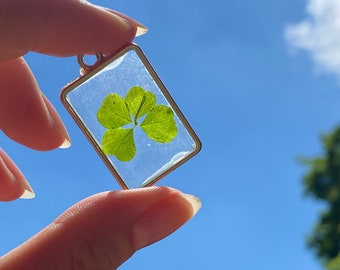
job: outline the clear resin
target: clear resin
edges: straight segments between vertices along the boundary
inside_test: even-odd
[[[115,177],[123,188],[137,188],[151,185],[193,156],[200,151],[201,144],[197,136],[179,109],[140,49],[132,44],[110,58],[103,58],[99,64],[88,68],[80,78],[63,89],[61,95],[62,102],[71,114]]]

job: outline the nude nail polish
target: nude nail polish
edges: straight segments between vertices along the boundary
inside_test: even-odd
[[[119,12],[109,9],[104,9],[107,11],[111,13],[116,15],[125,20],[129,23],[133,25],[137,28],[135,36],[137,37],[142,35],[148,32],[148,28],[139,22],[134,19],[123,14]]]
[[[193,216],[198,212],[201,207],[201,202],[198,197],[194,196],[190,194],[183,194],[182,197],[184,197],[191,205],[193,209],[193,211],[192,216]]]
[[[23,185],[25,186],[25,190],[23,194],[22,194],[20,198],[23,199],[31,199],[35,197],[35,193],[29,183],[25,180],[24,179]]]
[[[183,205],[181,202],[186,201],[186,204],[190,204],[192,208],[192,212],[184,214],[186,212],[181,212],[180,214],[182,218],[180,219],[176,219],[179,217],[177,212],[170,206],[176,206],[176,204],[169,203],[169,200],[164,200],[157,203],[157,207],[152,207],[148,210],[144,211],[140,217],[136,219],[133,225],[132,232],[132,237],[135,248],[139,249],[157,241],[165,237],[176,230],[178,228],[197,213],[201,206],[200,200],[195,196],[186,194],[182,194],[177,197],[172,198],[171,201],[175,200],[179,203],[178,206]]]

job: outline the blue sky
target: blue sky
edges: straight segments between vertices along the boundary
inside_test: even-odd
[[[149,27],[149,33],[136,40],[147,56],[203,142],[203,149],[201,153],[158,183],[171,186],[196,195],[202,200],[203,206],[197,216],[169,238],[139,252],[119,269],[242,269],[277,270],[296,269],[321,270],[321,265],[306,247],[305,240],[322,208],[321,204],[304,197],[301,179],[306,169],[295,160],[301,155],[312,156],[321,153],[319,137],[339,124],[340,114],[339,66],[340,36],[340,5],[337,0],[241,1],[237,0],[187,1],[158,1],[148,0],[110,1],[98,0],[93,3],[116,9],[137,19]],[[60,89],[79,74],[75,58],[56,58],[29,53],[27,59],[41,87],[60,113],[69,131],[72,141],[71,149],[42,153],[27,149],[0,136],[1,145],[20,166],[37,194],[35,199],[0,204],[2,216],[0,254],[7,252],[43,228],[68,207],[85,197],[98,192],[119,187],[59,101]]]

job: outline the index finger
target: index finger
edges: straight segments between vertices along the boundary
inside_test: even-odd
[[[33,51],[46,54],[58,56],[67,56],[86,53],[92,53],[96,51],[100,51],[105,53],[116,51],[124,45],[132,41],[136,34],[138,28],[144,28],[139,23],[129,18],[93,5],[85,1],[79,0],[2,0],[0,12],[0,25],[5,27],[0,27],[0,61],[16,58],[23,55],[29,51]]]

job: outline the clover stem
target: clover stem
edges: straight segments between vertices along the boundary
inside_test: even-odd
[[[139,124],[138,123],[137,120],[139,116],[138,116],[143,105],[145,103],[146,97],[144,94],[142,99],[141,102],[141,103],[137,111],[135,116],[134,121],[135,126]]]

